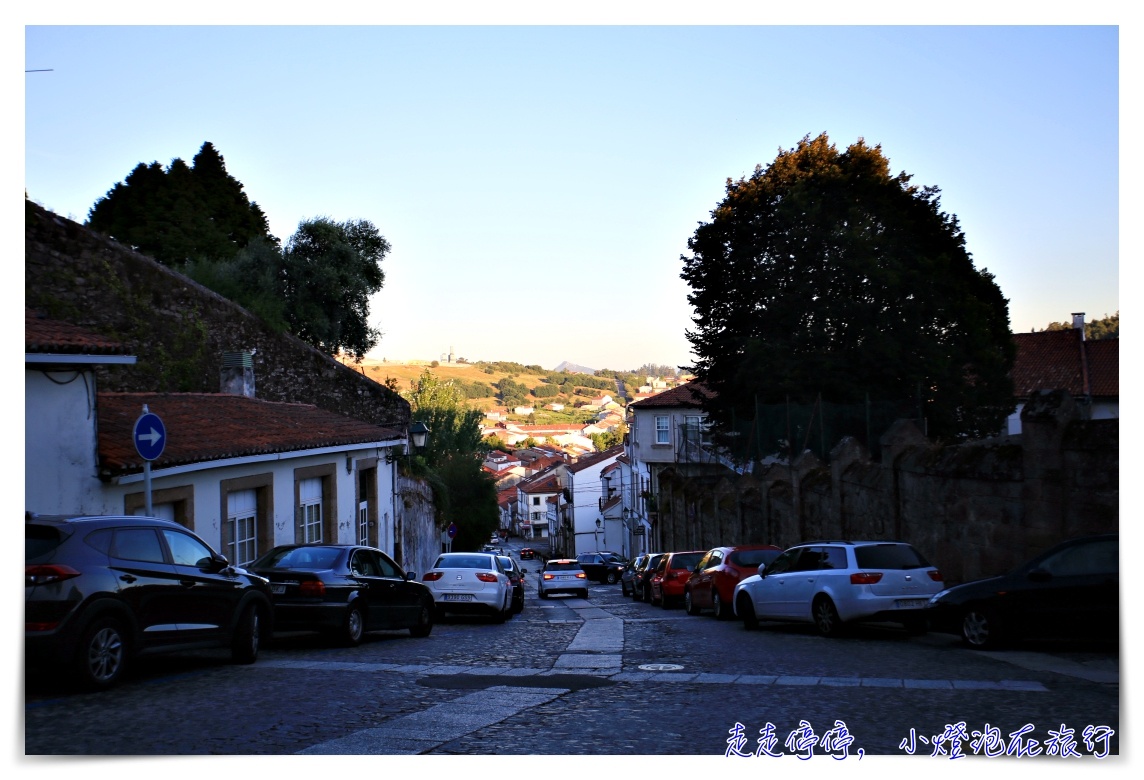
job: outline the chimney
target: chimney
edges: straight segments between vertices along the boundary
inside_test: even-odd
[[[1084,334],[1085,330],[1085,321],[1084,319],[1085,315],[1084,311],[1079,313],[1072,313],[1072,329],[1080,331],[1080,338],[1083,342],[1085,338]]]
[[[222,353],[222,365],[220,373],[220,393],[239,395],[251,398],[255,398],[255,383],[252,358],[256,350],[249,351],[227,352]]]

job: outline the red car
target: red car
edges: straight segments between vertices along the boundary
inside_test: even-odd
[[[694,568],[705,555],[705,551],[670,552],[661,558],[651,579],[651,603],[660,605],[666,609],[683,599],[685,586]]]
[[[782,553],[782,548],[771,545],[742,545],[731,547],[719,547],[709,550],[698,564],[684,588],[684,603],[688,615],[698,615],[710,608],[718,619],[726,619],[734,616],[733,593],[736,585],[741,579],[757,574],[760,565],[769,563]]]

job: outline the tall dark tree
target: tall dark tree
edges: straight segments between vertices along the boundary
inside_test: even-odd
[[[880,146],[869,147],[861,139],[840,153],[824,134],[781,152],[767,168],[757,167],[750,177],[727,181],[725,197],[690,239],[681,277],[690,284],[695,327],[687,333],[697,359],[691,368],[717,395],[709,409],[717,421],[752,418],[755,403],[825,400],[839,402],[909,399],[921,394],[930,435],[952,437],[994,434],[1013,407],[1010,373],[1014,349],[1009,328],[1008,303],[989,271],[975,269],[956,217],[940,211],[938,188],[913,186],[907,173],[892,174]]]
[[[301,223],[282,255],[282,291],[291,332],[329,354],[345,351],[358,359],[378,343],[380,332],[368,325],[369,297],[382,288],[385,277],[380,265],[391,245],[368,220],[352,220],[341,223],[322,217]]]
[[[182,159],[175,158],[165,171],[157,161],[147,165],[140,163],[127,177],[93,205],[88,215],[89,226],[167,265],[178,267],[195,260],[217,260],[231,258],[255,239],[279,243],[270,233],[267,219],[257,204],[249,200],[240,183],[226,172],[224,160],[211,143],[205,142],[189,167]]]

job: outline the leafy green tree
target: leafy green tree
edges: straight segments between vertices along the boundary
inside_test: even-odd
[[[188,262],[202,259],[213,260],[232,258],[253,240],[258,239],[277,245],[278,240],[269,233],[268,221],[258,205],[249,200],[240,183],[226,172],[223,158],[210,143],[205,142],[189,167],[182,159],[175,158],[165,171],[157,161],[147,165],[140,163],[127,177],[93,205],[88,214],[88,226],[164,264],[179,268]]]
[[[413,419],[424,422],[430,430],[424,450],[415,455],[416,467],[432,486],[441,527],[455,521],[459,533],[453,542],[456,549],[476,549],[498,526],[498,513],[495,483],[481,468],[482,457],[494,446],[481,437],[482,411],[468,408],[463,392],[453,382],[441,380],[427,369],[412,384],[406,399],[410,401]]]
[[[825,400],[839,402],[923,398],[929,433],[943,438],[995,433],[1013,407],[1010,371],[1014,354],[1006,300],[990,272],[975,269],[956,217],[940,212],[938,188],[914,186],[905,172],[893,176],[880,146],[869,147],[861,139],[840,153],[824,134],[780,153],[766,169],[757,166],[752,176],[726,183],[726,195],[689,240],[681,277],[690,284],[695,328],[686,332],[697,360],[691,370],[717,394],[708,407],[716,422],[753,418],[755,403]]]
[[[344,351],[359,359],[380,341],[380,332],[368,325],[369,297],[382,288],[385,277],[380,265],[391,246],[369,220],[335,221],[322,217],[301,223],[283,253],[282,290],[291,332],[329,355]]]
[[[201,284],[244,307],[279,332],[289,331],[286,303],[281,292],[280,276],[282,257],[278,247],[263,239],[255,239],[232,258],[212,260],[204,258],[189,262],[184,268],[184,273]]]
[[[1118,338],[1119,320],[1119,310],[1113,316],[1106,315],[1101,319],[1094,318],[1085,323],[1085,339],[1090,340],[1099,340],[1111,338]],[[1043,331],[1071,330],[1073,326],[1071,322],[1052,322]]]

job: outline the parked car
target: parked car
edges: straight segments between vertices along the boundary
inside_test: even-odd
[[[426,586],[416,580],[414,573],[407,573],[383,551],[366,546],[321,544],[317,545],[284,545],[275,547],[249,565],[253,572],[269,580],[277,630],[319,631],[348,646],[357,646],[367,631],[406,629],[415,637],[428,637],[433,627],[434,597]]]
[[[627,563],[621,575],[620,580],[622,595],[626,597],[633,595],[633,583],[635,576],[637,566],[649,557],[646,553],[638,555]]]
[[[735,612],[747,628],[756,628],[760,619],[812,623],[822,636],[838,636],[847,623],[859,621],[901,622],[910,632],[924,633],[926,626],[926,608],[931,597],[943,589],[942,575],[911,545],[901,542],[876,542],[824,541],[798,545],[785,551],[757,574],[741,581],[734,590]]]
[[[683,600],[685,586],[695,567],[705,555],[705,551],[668,552],[658,563],[650,582],[650,603],[659,605],[666,609]]]
[[[551,595],[557,593],[572,593],[586,599],[588,595],[588,578],[576,559],[550,559],[545,564],[540,574],[538,584],[538,594],[541,599],[546,599]]]
[[[581,553],[576,559],[587,576],[589,580],[609,584],[614,584],[619,581],[627,562],[619,554],[608,551],[599,551],[592,553]]]
[[[719,547],[709,550],[696,566],[684,589],[684,603],[688,615],[698,615],[708,609],[713,611],[717,619],[726,619],[733,616],[733,594],[735,586],[743,579],[757,574],[760,566],[770,563],[782,552],[782,548],[772,545],[743,545],[731,547]]]
[[[464,553],[442,553],[429,571],[421,578],[433,595],[437,616],[449,613],[462,614],[484,614],[492,617],[495,622],[502,623],[511,615],[512,585],[496,555],[476,552]]]
[[[512,614],[518,614],[523,611],[525,598],[524,589],[524,573],[517,562],[509,556],[498,556],[512,587],[511,610]]]
[[[1057,545],[1006,575],[969,582],[941,591],[930,600],[927,612],[931,630],[960,635],[970,648],[987,649],[1028,638],[1045,639],[1070,639],[1083,638],[1114,639],[1119,636],[1119,534],[1103,534],[1070,539]]]
[[[651,586],[650,582],[664,553],[648,553],[646,559],[633,571],[632,588],[632,600],[651,602]]]
[[[234,566],[191,531],[171,521],[142,516],[47,516],[27,514],[25,518],[25,660],[28,665],[66,672],[85,688],[106,689],[119,682],[135,657],[156,652],[227,646],[235,663],[254,663],[263,637],[269,636],[273,615],[268,581]]]
[[[533,549],[528,547],[522,547],[519,553],[520,560],[531,560],[535,558],[535,553]]]

